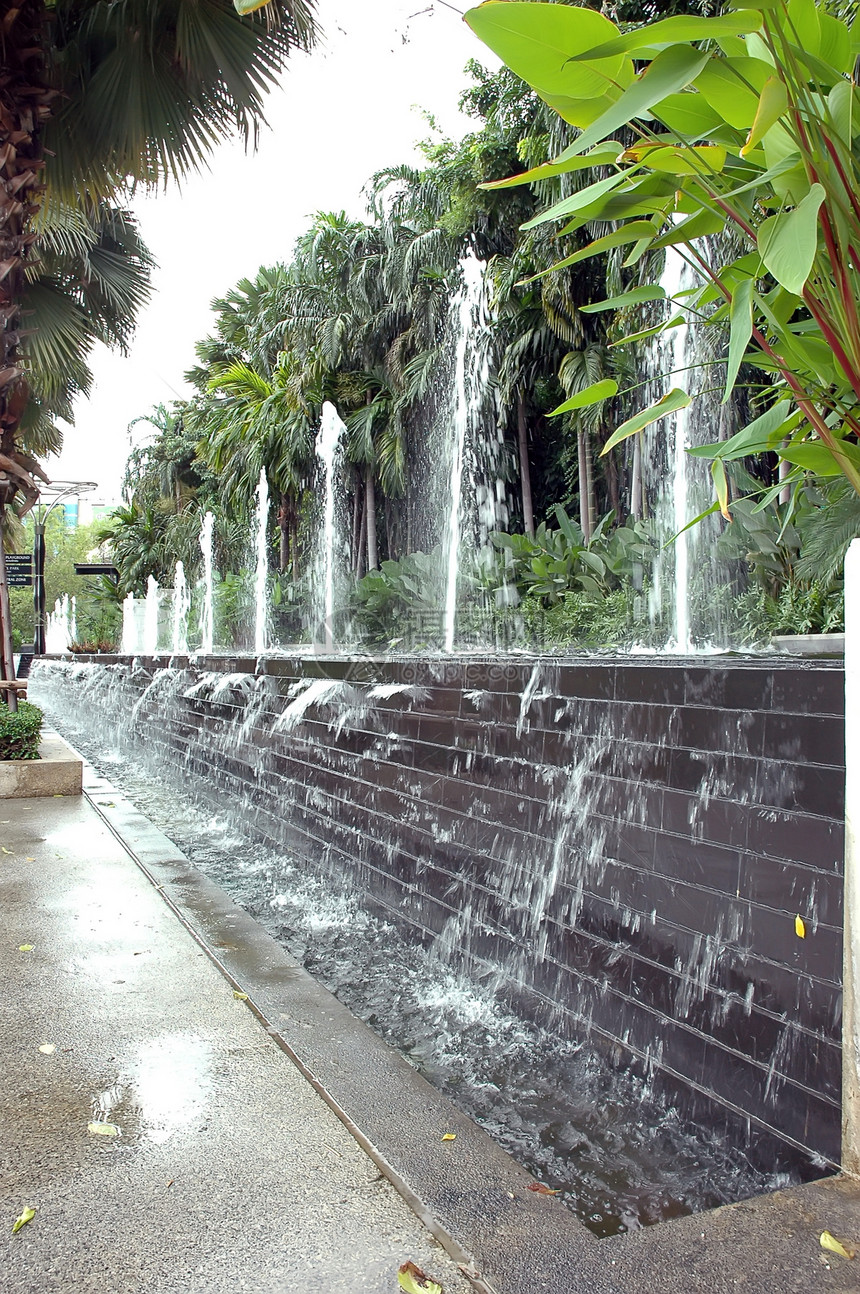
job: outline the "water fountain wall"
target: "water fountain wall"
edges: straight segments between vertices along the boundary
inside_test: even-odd
[[[130,667],[130,663],[41,663],[34,667],[33,693],[59,721],[112,725],[114,737],[133,741],[159,775],[191,780],[288,854],[352,877],[392,919],[571,1035],[584,1036],[619,1060],[651,1070],[694,1117],[748,1130],[754,1154],[806,1151],[824,1161],[839,1161],[843,809],[843,671],[835,665],[733,660],[438,661],[271,657],[260,660],[200,657],[192,668]]]

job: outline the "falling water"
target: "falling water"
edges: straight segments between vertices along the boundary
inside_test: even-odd
[[[268,645],[267,624],[267,594],[268,560],[267,529],[269,506],[269,493],[265,470],[261,469],[256,495],[256,561],[255,584],[255,652],[259,654],[265,651]]]
[[[449,474],[449,498],[443,544],[443,561],[445,574],[444,627],[444,650],[453,651],[455,641],[458,586],[464,557],[473,556],[497,522],[496,509],[497,491],[479,467],[489,368],[488,343],[488,315],[483,262],[472,253],[461,261],[462,285],[452,302],[451,316],[456,338],[453,397],[447,459]],[[467,497],[477,504],[477,514],[467,510]]]
[[[214,518],[213,513],[206,511],[200,536],[200,544],[203,561],[203,604],[201,622],[201,644],[200,649],[203,653],[211,654],[214,642],[213,581],[213,534]]]
[[[172,614],[172,651],[174,655],[185,655],[188,651],[187,631],[190,606],[190,594],[185,576],[183,561],[178,560],[175,567],[174,588]]]
[[[323,521],[321,539],[321,606],[317,608],[317,625],[321,621],[324,628],[324,644],[330,648],[335,644],[333,631],[335,604],[336,560],[341,546],[338,541],[336,486],[336,467],[341,437],[346,428],[333,404],[327,401],[322,405],[322,421],[316,441],[316,453],[321,465],[325,480],[324,487]]]
[[[70,607],[68,594],[55,601],[54,611],[48,614],[46,624],[46,653],[51,654],[61,654],[67,650],[72,636],[70,630]]]
[[[684,529],[690,519],[688,512],[688,483],[689,407],[676,413],[673,420],[671,456],[672,528],[676,538],[674,544],[674,615],[673,630],[674,648],[681,653],[689,653],[691,649],[689,599],[689,533]],[[689,326],[685,323],[669,331],[670,387],[677,384],[686,387],[691,340]],[[687,263],[674,248],[669,247],[662,282],[668,297],[675,297],[686,288],[693,286],[693,275]]]
[[[147,582],[147,589],[145,602],[143,640],[142,648],[145,655],[157,655],[158,646],[159,587],[154,577],[150,575]]]
[[[718,440],[727,434],[732,407],[721,405],[717,381],[710,366],[708,348],[713,342],[707,330],[683,322],[669,329],[649,347],[644,360],[653,400],[677,386],[694,396],[692,405],[655,424],[646,434],[642,457],[645,492],[659,547],[651,593],[652,618],[664,617],[667,627],[666,651],[684,654],[714,646],[722,641],[719,592],[729,581],[727,568],[714,547],[721,528],[712,517],[685,531],[692,520],[705,511],[713,499],[707,461],[688,454],[690,446]],[[668,248],[660,285],[665,289],[670,315],[683,310],[688,294],[702,285],[696,271],[675,248]]]

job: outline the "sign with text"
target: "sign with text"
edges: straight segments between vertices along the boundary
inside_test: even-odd
[[[33,582],[32,567],[32,554],[5,554],[5,564],[7,580],[9,588],[21,588],[32,587]]]

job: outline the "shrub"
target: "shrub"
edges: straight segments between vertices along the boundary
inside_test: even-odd
[[[7,760],[39,759],[39,745],[43,715],[40,709],[25,701],[20,701],[17,712],[11,712],[5,702],[0,702],[0,759]]]

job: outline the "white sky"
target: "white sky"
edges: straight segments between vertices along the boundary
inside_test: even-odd
[[[145,240],[158,262],[153,300],[141,316],[131,354],[126,358],[101,348],[92,358],[95,382],[91,397],[77,405],[75,426],[68,429],[62,454],[47,463],[49,474],[61,480],[97,479],[100,489],[91,498],[116,501],[129,447],[127,424],[156,405],[189,394],[182,375],[194,362],[194,343],[211,331],[210,301],[261,267],[287,258],[294,241],[317,210],[344,210],[359,218],[365,213],[360,191],[372,174],[385,166],[419,159],[413,144],[431,133],[418,109],[430,111],[447,134],[456,137],[475,125],[457,112],[457,98],[469,82],[463,70],[470,57],[497,68],[498,62],[451,9],[434,0],[317,0],[323,40],[312,54],[294,56],[281,88],[270,97],[266,110],[271,129],[263,132],[256,155],[246,155],[241,143],[225,145],[214,155],[209,171],[188,181],[183,190],[139,199],[134,204]],[[146,437],[145,424],[134,429],[136,442]],[[465,0],[451,0],[460,10],[469,7]]]

